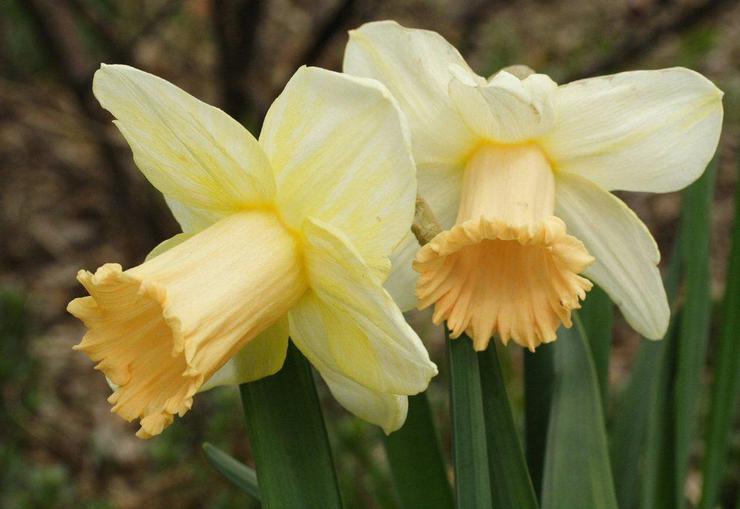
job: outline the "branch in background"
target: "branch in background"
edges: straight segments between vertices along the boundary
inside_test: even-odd
[[[641,33],[629,35],[616,45],[616,49],[604,59],[596,62],[574,73],[563,80],[564,83],[588,77],[601,75],[624,68],[629,62],[642,55],[660,41],[666,35],[684,32],[697,26],[716,13],[722,7],[732,4],[736,0],[708,0],[703,3],[686,8],[671,18],[659,22],[649,29]],[[659,5],[654,9],[660,9]]]
[[[130,45],[123,46],[119,44],[117,35],[114,31],[112,24],[103,19],[92,9],[84,2],[80,0],[66,0],[65,3],[72,12],[84,22],[106,49],[106,52],[118,63],[130,63]]]
[[[306,47],[294,63],[291,69],[296,69],[302,65],[312,65],[316,64],[326,48],[333,39],[335,35],[343,29],[351,18],[353,14],[355,4],[355,0],[342,0],[341,4],[337,7],[332,16],[327,19],[319,26],[315,28],[312,32],[317,34],[314,38]]]
[[[127,41],[123,46],[127,48],[133,48],[143,39],[160,27],[160,25],[180,11],[183,0],[169,0],[158,9]]]
[[[22,6],[38,39],[40,48],[45,52],[49,63],[59,78],[61,83],[74,97],[81,115],[85,120],[84,125],[95,144],[102,166],[110,172],[109,193],[111,201],[126,230],[131,230],[134,222],[141,231],[140,225],[144,224],[149,228],[140,232],[147,237],[143,239],[149,247],[164,237],[155,221],[146,219],[151,215],[134,205],[132,198],[131,187],[125,166],[121,164],[114,146],[105,134],[102,123],[107,121],[92,94],[92,75],[95,68],[85,61],[84,52],[72,30],[74,26],[69,13],[63,9],[61,4],[39,0],[26,0],[17,4]],[[127,248],[130,254],[137,254],[143,250],[131,243],[132,237],[127,237],[129,244]]]
[[[248,83],[256,49],[256,39],[258,28],[264,12],[265,5],[262,0],[213,0],[211,5],[214,35],[218,49],[218,72],[220,80],[222,108],[228,113],[238,119],[243,118],[249,111],[254,111],[255,107],[248,93],[249,88]]]
[[[494,0],[479,0],[474,2],[470,2],[465,10],[460,17],[461,31],[460,39],[457,46],[462,55],[469,55],[475,51],[479,28],[489,17],[496,6],[504,5]]]

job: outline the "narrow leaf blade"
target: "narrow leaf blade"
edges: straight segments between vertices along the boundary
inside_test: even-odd
[[[220,449],[206,442],[202,445],[204,453],[214,468],[238,488],[258,500],[260,499],[260,493],[256,473],[255,471],[240,462]]]
[[[554,386],[548,431],[542,497],[542,509],[618,509],[609,461],[606,433],[598,380],[591,355],[589,345],[577,316],[575,316],[575,326],[569,329],[561,328],[554,346]]]
[[[453,444],[453,459],[455,475],[455,490],[456,508],[461,509],[483,509],[491,507],[491,495],[489,479],[485,429],[478,360],[470,339],[464,334],[458,339],[450,339],[447,331],[448,356],[450,367],[450,389]]]
[[[538,503],[530,477],[519,437],[515,425],[495,344],[490,345],[487,350],[478,354],[484,413],[486,424],[486,435],[492,502],[495,509],[537,509]]]
[[[407,420],[401,429],[385,437],[384,443],[395,486],[403,507],[407,509],[423,508],[436,509],[449,509],[454,507],[453,496],[446,472],[445,461],[441,451],[431,408],[426,393],[409,397],[409,406]]]
[[[527,463],[535,491],[541,498],[541,494],[547,436],[552,394],[554,374],[554,343],[540,345],[535,352],[524,351],[525,430],[525,442]]]
[[[686,268],[686,296],[681,316],[677,355],[675,387],[675,440],[676,508],[685,506],[684,489],[697,419],[697,411],[701,390],[701,383],[707,348],[711,313],[710,286],[711,282],[710,259],[711,208],[714,188],[715,163],[711,163],[702,177],[684,192],[682,235],[682,254]]]
[[[738,411],[740,395],[740,343],[737,336],[740,329],[740,185],[736,187],[734,230],[726,284],[722,315],[722,326],[717,347],[715,372],[708,426],[707,450],[703,469],[704,473],[701,509],[711,509],[716,506],[721,482],[725,472],[731,426]]]

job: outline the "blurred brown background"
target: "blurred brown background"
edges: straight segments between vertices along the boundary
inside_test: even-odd
[[[91,94],[91,76],[101,62],[130,64],[160,75],[206,101],[223,107],[257,134],[263,114],[295,69],[304,63],[339,70],[348,30],[367,21],[391,18],[409,26],[436,30],[457,46],[478,73],[486,76],[503,66],[523,62],[560,82],[627,69],[687,66],[704,73],[725,91],[725,125],[720,147],[713,236],[715,295],[720,295],[728,246],[733,187],[738,169],[738,131],[740,127],[740,1],[603,0],[501,1],[261,0],[1,0],[0,5],[0,411],[0,508],[202,508],[249,507],[250,501],[215,474],[200,452],[205,439],[249,461],[237,393],[226,388],[198,397],[194,410],[155,440],[144,442],[133,437],[134,428],[108,412],[106,382],[85,357],[70,350],[82,335],[82,327],[64,311],[68,300],[83,293],[75,280],[75,271],[115,260],[126,267],[138,264],[152,247],[178,230],[160,197],[135,169],[127,147]],[[384,463],[379,430],[353,419],[324,397],[348,507],[398,507]],[[679,195],[630,195],[626,199],[653,231],[667,259],[675,233],[680,201]],[[440,416],[445,414],[444,362],[437,330],[430,328],[426,314],[413,316],[443,372],[429,390]],[[616,388],[629,368],[638,338],[624,326],[618,327],[611,376]],[[511,373],[516,373],[519,352],[512,348]],[[733,460],[737,469],[738,443]]]

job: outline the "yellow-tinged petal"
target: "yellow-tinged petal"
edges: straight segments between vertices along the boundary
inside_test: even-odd
[[[374,391],[402,395],[411,395],[425,390],[430,380],[437,372],[418,336],[405,321],[401,312],[389,295],[372,275],[346,236],[330,225],[309,218],[304,228],[304,246],[307,275],[311,289],[289,313],[291,336],[298,347],[312,363],[328,365],[341,374]]]
[[[172,422],[175,414],[182,415],[189,410],[195,392],[232,357],[260,333],[279,320],[306,291],[307,284],[295,238],[273,213],[258,211],[248,211],[229,216],[182,243],[137,267],[123,272],[119,264],[106,264],[94,274],[82,270],[77,277],[91,296],[72,300],[67,309],[83,321],[89,330],[77,348],[88,355],[117,388],[110,398],[114,411],[127,420],[141,419],[140,437],[147,438],[159,433]]]
[[[336,372],[324,366],[317,366],[318,371],[327,384],[332,394],[342,406],[355,415],[382,428],[386,434],[396,431],[402,426],[406,419],[408,408],[408,397],[373,391]]]
[[[448,86],[451,78],[450,65],[455,65],[473,74],[458,51],[440,35],[431,31],[405,28],[392,20],[368,23],[350,32],[350,38],[345,51],[343,69],[345,73],[379,80],[387,87],[398,101],[410,124],[415,159],[419,165],[434,164],[459,165],[461,157],[476,143],[476,138],[461,119],[448,94]]]
[[[559,174],[556,181],[556,214],[564,220],[572,233],[582,241],[596,260],[584,273],[606,291],[632,327],[647,338],[659,339],[664,336],[669,322],[670,312],[666,295],[657,265],[660,260],[660,254],[653,238],[644,223],[618,198],[586,179],[575,175]]]
[[[278,187],[277,204],[287,222],[299,229],[306,216],[317,218],[341,230],[351,241],[380,279],[384,280],[390,268],[388,257],[409,230],[413,217],[416,188],[415,168],[410,151],[407,131],[395,102],[385,88],[376,81],[358,78],[321,69],[304,67],[298,70],[268,112],[260,140],[276,173]]]
[[[120,65],[104,65],[94,75],[93,90],[101,105],[114,115],[116,124],[130,145],[137,165],[151,183],[165,195],[183,205],[223,216],[245,207],[270,201],[274,194],[274,181],[273,174],[265,155],[252,135],[237,122],[222,111],[198,100],[165,80],[131,67]]]
[[[147,261],[156,257],[166,252],[192,237],[194,234],[186,233],[175,234],[172,238],[167,239],[159,244],[147,255],[145,260]]]
[[[581,80],[558,88],[556,112],[558,120],[556,127],[540,141],[559,172],[577,174],[594,182],[606,190],[620,190],[667,192],[683,188],[701,175],[715,151],[720,134],[723,114],[721,91],[702,75],[682,67],[652,71],[637,71]]]
[[[251,382],[276,373],[282,368],[286,355],[289,337],[289,323],[286,315],[247,343],[244,347],[202,386],[201,391],[209,390],[214,387],[226,385],[236,385]]]

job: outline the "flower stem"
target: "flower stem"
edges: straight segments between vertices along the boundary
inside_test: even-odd
[[[309,363],[291,342],[282,370],[272,376],[240,386],[247,427],[258,476],[262,506],[266,509],[288,509],[301,508],[334,509],[342,507],[338,483],[322,414]]]

